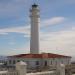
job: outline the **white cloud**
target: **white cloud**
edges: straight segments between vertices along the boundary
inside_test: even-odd
[[[43,21],[42,21],[41,25],[42,23],[41,27],[42,26],[54,25],[62,23],[66,20],[65,19],[64,17],[53,17],[49,19],[47,19]]]
[[[7,35],[9,33],[0,32],[0,35]]]
[[[75,55],[75,29],[71,29],[69,30],[61,31],[53,32],[49,33],[51,32],[45,33],[41,33],[41,39],[42,39],[40,43],[41,46],[40,47],[42,51],[48,52],[59,53],[60,54],[73,55],[71,56]]]
[[[25,34],[24,38],[25,36],[28,37],[29,37],[30,31],[30,26],[29,25],[27,26],[15,27],[8,28],[0,29],[0,34],[7,35],[5,34],[12,33],[18,33]],[[65,18],[63,17],[52,17],[54,18],[47,19],[42,21],[42,22],[40,26],[42,27],[50,25],[54,25],[59,24],[65,21]]]
[[[29,35],[30,33],[30,26],[29,25],[27,26],[18,27],[14,27],[8,28],[0,29],[0,33],[1,35],[4,34],[2,35],[6,34],[5,35],[9,33],[16,33],[25,34]]]

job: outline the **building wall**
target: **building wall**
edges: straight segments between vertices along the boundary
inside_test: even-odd
[[[29,59],[25,58],[8,58],[7,65],[10,66],[15,66],[16,63],[20,61],[26,62],[27,63],[27,67],[30,68],[42,67],[47,66],[54,66],[54,68],[57,64],[61,63],[67,65],[71,64],[70,63],[70,58],[43,58],[45,59],[37,58],[38,59],[34,58],[27,58]]]
[[[10,66],[15,66],[16,63],[20,61],[26,62],[28,67],[28,68],[32,68],[30,67],[34,68],[38,66],[38,65],[36,65],[37,60],[39,63],[39,66],[43,65],[42,64],[42,60],[38,58],[39,59],[34,59],[30,58],[26,59],[28,58],[8,58],[7,65]],[[14,63],[15,60],[15,65]],[[10,63],[10,61],[11,61],[11,62]]]

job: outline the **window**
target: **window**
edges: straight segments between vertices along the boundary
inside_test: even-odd
[[[63,64],[63,60],[61,60],[62,65]]]
[[[51,61],[51,66],[52,64],[52,59]]]
[[[57,66],[57,62],[56,60],[56,64]]]
[[[20,60],[17,60],[17,62],[20,62]]]
[[[7,62],[5,62],[4,65],[7,65]]]
[[[68,65],[70,62],[68,58],[68,60]]]
[[[39,65],[39,61],[36,61],[36,65]]]
[[[47,66],[47,61],[45,61],[45,66]]]
[[[9,60],[9,64],[11,64],[11,60]]]
[[[14,59],[13,62],[14,65],[16,63]]]

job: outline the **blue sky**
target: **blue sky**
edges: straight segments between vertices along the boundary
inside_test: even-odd
[[[31,6],[34,2],[38,4],[40,9],[40,20],[41,18],[40,27],[40,52],[46,52],[62,54],[74,56],[75,54],[75,9],[75,0],[0,0],[0,55],[10,55],[24,53],[29,53],[30,45],[30,20],[29,16],[30,14],[29,9],[30,11]]]

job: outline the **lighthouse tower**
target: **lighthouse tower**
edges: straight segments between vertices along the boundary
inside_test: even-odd
[[[33,4],[31,9],[30,12],[31,26],[31,33],[30,46],[30,53],[33,54],[38,54],[39,52],[39,30],[40,18],[38,5],[34,4]]]

